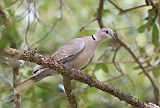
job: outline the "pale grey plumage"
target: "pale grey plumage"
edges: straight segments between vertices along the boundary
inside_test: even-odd
[[[72,59],[79,53],[83,50],[85,45],[84,41],[80,38],[75,38],[77,39],[74,39],[70,41],[63,45],[65,46],[62,47],[51,56],[52,59],[60,63],[65,63],[70,60]]]
[[[112,29],[108,28],[103,28],[94,35],[90,36],[86,36],[81,38],[76,38],[70,41],[65,44],[57,51],[51,56],[51,59],[60,63],[65,64],[65,65],[75,69],[80,69],[86,66],[91,60],[98,45],[104,40],[110,36],[114,39],[115,39]],[[38,66],[38,67],[33,70],[33,71],[35,74],[20,84],[21,85],[15,88],[15,92],[20,92],[24,89],[30,87],[33,83],[38,81],[45,77],[54,73],[53,70],[50,69],[42,66]],[[42,71],[49,71],[51,72],[46,72],[50,74],[46,74]],[[37,79],[36,80],[37,76],[41,76],[41,79]]]

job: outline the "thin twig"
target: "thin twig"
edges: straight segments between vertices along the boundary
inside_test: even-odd
[[[117,9],[121,12],[123,12],[123,9],[121,8],[112,1],[114,0],[108,0],[108,2],[109,2]]]
[[[125,75],[120,65],[120,64],[115,62],[116,58],[116,56],[118,52],[121,47],[122,46],[118,46],[115,51],[112,61],[114,65],[118,72],[120,72],[121,75],[125,77],[132,83],[134,91],[135,91],[135,85],[132,79],[133,78],[128,77],[130,76]]]
[[[145,4],[145,5],[136,6],[128,9],[123,9],[113,2],[113,0],[108,0],[108,2],[109,2],[117,9],[121,12],[124,13],[137,9],[142,8],[147,6],[149,6]]]
[[[72,15],[76,15],[74,13],[67,3],[63,0],[61,0],[62,3],[64,8]]]
[[[97,16],[97,20],[100,28],[103,28],[104,26],[102,20],[103,14],[104,0],[100,0],[98,9],[97,12],[98,10]]]
[[[103,63],[109,64],[113,64],[113,62],[111,61],[94,61],[96,62],[91,62],[91,64],[105,64]],[[137,62],[133,61],[115,61],[115,63],[124,64],[133,64]]]
[[[139,5],[141,6],[137,6],[127,9],[123,10],[123,12],[127,12],[132,11],[136,9],[142,8],[148,6],[146,5]]]
[[[63,16],[62,5],[62,1],[60,0],[60,18],[57,19],[53,24],[50,30],[40,39],[31,45],[30,48],[31,48],[42,41],[43,40],[48,36],[49,36],[49,35],[54,29],[58,23],[59,22],[62,20]],[[38,17],[36,18],[40,21],[41,21]]]
[[[8,27],[10,22],[6,15],[2,6],[0,4],[0,16],[3,20],[4,23],[2,24],[6,27],[4,28]]]
[[[30,19],[31,7],[29,6],[31,6],[29,1],[26,2],[28,3],[27,6],[28,4],[27,11],[28,19],[26,31],[25,36],[25,43],[27,46],[28,48],[29,46],[28,38],[30,27]]]
[[[117,79],[118,79],[124,75],[121,74],[116,76],[115,76],[110,79],[109,79],[105,81],[104,80],[104,84],[106,82],[111,82]]]
[[[92,19],[85,24],[81,26],[80,31],[80,32],[90,24],[96,20],[98,19],[96,18],[94,18]]]

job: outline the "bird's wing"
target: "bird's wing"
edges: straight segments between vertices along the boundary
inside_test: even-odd
[[[70,41],[65,44],[57,51],[51,56],[52,59],[60,63],[64,63],[72,59],[84,49],[85,45],[84,41],[82,40],[84,39],[79,38],[75,38],[77,39],[74,39]]]

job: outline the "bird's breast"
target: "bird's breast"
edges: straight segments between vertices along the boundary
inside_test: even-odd
[[[85,46],[83,50],[84,51],[82,51],[78,54],[71,60],[66,62],[65,64],[70,67],[77,69],[80,69],[84,67],[88,64],[89,64],[89,63],[93,56],[96,48],[97,47],[91,44],[85,44]]]

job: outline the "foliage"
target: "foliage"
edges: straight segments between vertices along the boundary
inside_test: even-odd
[[[80,32],[81,27],[97,16],[98,0],[21,0],[1,0],[0,4],[5,10],[6,15],[11,20],[11,25],[5,29],[4,24],[4,19],[0,17],[0,50],[9,47],[9,43],[16,43],[19,49],[35,51],[48,57],[67,41],[73,38],[94,34],[99,28],[98,22],[94,21],[89,24]],[[120,37],[129,45],[131,50],[133,51],[147,71],[154,79],[157,85],[160,85],[160,48],[159,33],[160,29],[158,12],[151,6],[146,6],[127,12],[121,12],[106,0],[104,3],[103,24],[107,27],[115,28]],[[118,50],[114,62],[113,59],[115,54],[115,50],[119,45],[118,43],[111,40],[106,40],[97,50],[94,58],[91,64],[86,68],[82,70],[86,73],[92,74],[99,80],[104,82],[109,85],[130,93],[141,100],[155,102],[153,87],[147,77],[143,73],[141,69],[128,51],[122,47]],[[42,80],[28,90],[24,91],[21,95],[21,104],[22,108],[64,108],[69,105],[67,99],[61,86],[62,82],[62,78],[59,74],[54,76],[48,77]],[[80,108],[116,108],[114,107],[123,108],[131,108],[133,107],[121,101],[116,98],[97,89],[91,88],[84,84],[72,80],[72,87],[79,104]],[[12,65],[14,61],[7,58],[0,57],[0,75],[8,80],[5,80],[0,77],[0,108],[13,108],[11,101],[11,87],[6,84],[8,81],[12,82]],[[145,4],[145,0],[140,1],[138,0],[120,0],[122,1],[114,0],[116,4],[124,9],[128,9],[137,6]],[[25,79],[31,75],[32,69],[37,65],[32,63],[21,61],[20,74],[21,72],[21,80]],[[144,19],[144,16],[148,15]]]

